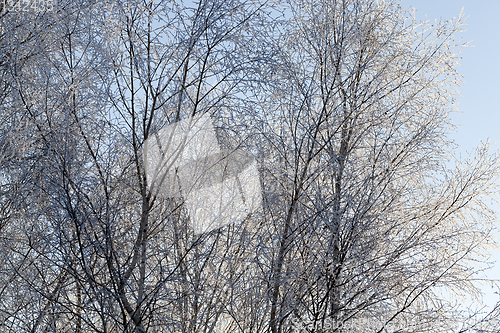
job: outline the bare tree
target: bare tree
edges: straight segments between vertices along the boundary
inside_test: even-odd
[[[187,216],[181,200],[158,198],[148,185],[143,163],[142,148],[148,137],[170,123],[198,114],[215,114],[238,90],[238,85],[248,73],[243,70],[257,63],[262,55],[254,59],[244,36],[246,27],[259,16],[262,4],[255,2],[223,1],[200,1],[186,6],[180,3],[130,2],[97,3],[73,2],[60,6],[52,18],[58,23],[51,27],[46,39],[35,41],[39,55],[10,73],[13,101],[32,138],[25,143],[29,151],[35,152],[40,173],[33,186],[36,190],[30,196],[30,204],[16,222],[16,239],[10,239],[10,269],[19,289],[26,291],[21,301],[7,300],[3,308],[18,306],[22,314],[5,310],[9,330],[36,331],[136,331],[208,332],[214,330],[222,312],[227,312],[227,298],[233,296],[219,284],[223,272],[233,283],[238,280],[238,257],[246,243],[217,232],[199,237],[187,228]],[[30,269],[19,269],[24,261],[28,261]]]
[[[461,45],[453,40],[463,23],[463,18],[433,26],[417,23],[393,1],[352,0],[290,1],[286,3],[202,0],[193,2],[117,1],[111,2],[61,1],[54,12],[40,14],[23,26],[19,13],[2,13],[1,71],[1,185],[0,215],[1,222],[0,319],[6,332],[282,332],[342,332],[449,332],[495,326],[496,311],[485,318],[459,316],[450,296],[479,294],[474,282],[474,265],[491,242],[494,214],[484,202],[495,196],[499,159],[485,146],[450,171],[454,145],[447,135],[452,128],[448,114],[452,110],[460,77],[455,70]],[[176,187],[174,178],[154,183],[146,171],[145,143],[158,141],[162,129],[205,114],[213,121],[222,158],[242,149],[257,157],[265,207],[241,221],[201,234],[189,226],[193,219],[184,197],[160,194],[156,187]]]
[[[484,203],[485,199],[495,195],[499,157],[489,155],[487,148],[480,148],[471,160],[458,162],[456,170],[447,170],[447,161],[453,158],[453,143],[446,135],[451,129],[448,113],[452,108],[460,78],[455,69],[461,45],[455,44],[454,36],[461,28],[463,17],[431,27],[426,24],[418,24],[393,1],[292,1],[289,8],[291,18],[285,21],[278,43],[283,64],[265,89],[272,94],[251,106],[260,109],[255,120],[256,130],[262,133],[264,189],[274,189],[265,196],[267,202],[266,223],[269,227],[274,251],[270,257],[269,332],[289,332],[292,321],[305,323],[309,332],[320,332],[329,328],[349,327],[348,331],[382,332],[392,325],[393,329],[406,323],[408,331],[452,331],[461,321],[451,312],[453,307],[439,291],[442,287],[452,293],[477,294],[473,281],[474,264],[490,239],[494,214]]]

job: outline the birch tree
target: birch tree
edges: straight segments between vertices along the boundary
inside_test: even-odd
[[[495,196],[499,159],[486,144],[465,160],[454,159],[449,112],[453,111],[461,78],[456,70],[461,44],[455,39],[463,24],[463,17],[433,26],[417,22],[394,1],[338,0],[272,2],[199,0],[194,2],[162,1],[59,2],[56,10],[25,22],[18,13],[3,13],[0,58],[2,68],[1,178],[0,328],[7,332],[298,332],[300,327],[304,332],[464,332],[485,327],[494,331],[497,313],[469,318],[458,314],[452,297],[479,295],[473,274],[481,269],[481,256],[494,241],[491,235],[495,216],[486,203]],[[202,115],[211,119],[221,149],[227,154],[243,150],[258,161],[264,208],[242,220],[204,233],[197,233],[185,197],[159,194],[158,185],[167,193],[177,184],[175,179],[155,183],[147,173],[146,143],[159,141],[161,131]]]
[[[236,243],[218,233],[197,237],[187,226],[187,218],[182,201],[157,198],[148,186],[143,162],[142,145],[148,137],[170,123],[198,114],[214,114],[236,93],[245,69],[259,60],[246,56],[245,29],[259,14],[262,4],[256,2],[200,1],[189,5],[173,2],[127,2],[99,3],[73,2],[61,5],[51,18],[56,21],[46,39],[35,41],[39,55],[11,73],[13,107],[21,116],[31,139],[26,142],[29,152],[35,153],[39,174],[29,199],[30,203],[16,222],[15,238],[11,238],[7,249],[16,254],[6,265],[16,283],[7,280],[11,292],[2,307],[5,328],[10,331],[142,332],[151,331],[213,332],[225,307],[228,291],[221,288],[216,274],[234,275],[238,256],[244,242]],[[29,269],[19,269],[25,261],[29,261]],[[17,297],[14,287],[25,292]],[[231,258],[223,257],[229,250]]]
[[[494,214],[484,202],[495,195],[498,170],[498,156],[489,154],[487,146],[481,148],[469,160],[457,161],[455,169],[448,170],[447,161],[453,160],[453,142],[447,136],[452,128],[449,116],[456,98],[461,76],[456,71],[461,45],[454,40],[463,23],[463,16],[434,26],[424,23],[419,24],[393,1],[293,1],[289,8],[291,18],[285,21],[279,44],[282,66],[275,74],[267,99],[252,106],[260,108],[256,129],[262,133],[264,184],[268,206],[266,223],[269,227],[274,251],[269,259],[269,332],[287,332],[297,323],[304,323],[306,332],[341,331],[342,325],[349,332],[382,332],[390,328],[418,332],[452,332],[461,323],[451,303],[439,293],[441,287],[453,295],[478,294],[473,282],[474,264],[490,241]]]

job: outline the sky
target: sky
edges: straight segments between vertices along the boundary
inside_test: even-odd
[[[448,20],[458,17],[463,8],[467,23],[465,27],[466,31],[457,35],[470,43],[471,47],[466,47],[461,54],[461,65],[456,69],[463,76],[464,83],[460,90],[461,95],[458,100],[460,113],[453,113],[451,116],[453,124],[458,125],[457,131],[450,136],[460,145],[457,152],[463,156],[488,139],[493,143],[497,142],[493,147],[500,150],[500,132],[499,128],[500,120],[500,67],[498,63],[500,59],[500,0],[401,0],[400,5],[404,8],[415,8],[417,19],[422,20]],[[492,257],[496,262],[494,268],[486,273],[488,278],[495,279],[500,279],[500,250],[495,250]],[[486,306],[491,306],[499,299],[491,287],[483,286],[484,295],[483,302]],[[500,220],[496,225],[500,229]],[[500,215],[500,208],[496,209]]]

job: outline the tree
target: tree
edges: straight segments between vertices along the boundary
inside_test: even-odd
[[[483,202],[494,194],[499,157],[491,157],[483,147],[469,161],[459,162],[455,170],[447,170],[446,160],[450,159],[453,143],[446,136],[450,125],[448,116],[460,78],[455,70],[459,45],[454,44],[453,37],[464,21],[461,16],[454,22],[444,22],[434,28],[414,22],[405,22],[408,14],[391,1],[295,1],[290,3],[291,19],[285,22],[277,44],[284,64],[265,88],[268,98],[261,104],[256,127],[264,137],[259,144],[266,152],[262,161],[265,171],[264,189],[276,182],[279,193],[267,193],[266,198],[270,203],[267,223],[273,225],[272,234],[278,235],[270,262],[270,332],[288,332],[292,320],[308,323],[312,333],[330,326],[349,326],[351,331],[381,332],[389,325],[416,324],[406,329],[413,331],[449,331],[461,321],[449,313],[452,307],[437,291],[444,287],[452,293],[475,292],[471,277],[473,263],[489,238],[494,214]]]
[[[156,198],[148,187],[142,157],[142,145],[150,135],[169,123],[199,113],[215,113],[235,94],[244,69],[259,60],[245,57],[244,30],[260,13],[258,2],[199,2],[187,6],[177,3],[132,2],[100,3],[72,2],[61,5],[52,17],[58,24],[49,28],[46,39],[38,39],[35,44],[40,53],[15,71],[9,73],[13,83],[12,106],[27,125],[26,130],[31,138],[26,145],[36,160],[39,172],[30,201],[15,224],[17,239],[5,246],[9,254],[17,253],[8,264],[18,288],[27,292],[20,299],[11,299],[5,302],[5,326],[8,330],[43,331],[149,331],[161,330],[198,332],[213,330],[224,307],[228,292],[219,288],[220,284],[214,276],[224,269],[233,272],[237,267],[225,268],[225,261],[237,261],[237,250],[228,259],[219,257],[225,252],[243,247],[243,242],[233,244],[217,233],[197,240],[188,229],[182,201]],[[29,269],[18,269],[23,261],[30,261]],[[15,306],[19,308],[22,314],[6,310]]]
[[[463,17],[432,27],[414,22],[394,1],[349,0],[293,1],[277,4],[255,1],[199,1],[190,3],[142,1],[90,2],[60,2],[56,12],[41,14],[24,26],[16,12],[3,15],[2,59],[10,59],[1,71],[5,89],[2,107],[2,222],[2,267],[0,284],[2,329],[11,332],[292,332],[302,323],[309,332],[338,331],[380,332],[402,328],[414,332],[442,332],[460,328],[453,304],[440,293],[440,287],[452,295],[476,293],[472,265],[489,243],[494,215],[483,202],[495,194],[499,159],[485,147],[450,171],[446,162],[453,158],[453,142],[446,136],[451,127],[449,118],[459,82],[454,37],[463,23]],[[254,155],[259,163],[264,209],[239,222],[199,235],[189,227],[190,213],[182,196],[159,197],[145,168],[144,144],[167,126],[204,114],[212,119],[220,146],[228,153],[243,149]]]

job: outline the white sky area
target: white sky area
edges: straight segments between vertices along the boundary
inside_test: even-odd
[[[491,142],[495,143],[494,148],[500,150],[500,133],[499,129],[500,121],[500,68],[499,64],[500,56],[500,0],[402,0],[400,5],[404,8],[416,8],[417,19],[422,20],[428,19],[433,23],[435,19],[444,21],[458,17],[463,7],[467,23],[466,30],[457,37],[463,37],[463,41],[470,41],[471,47],[465,48],[461,54],[461,66],[456,69],[463,77],[464,83],[460,90],[461,96],[458,100],[460,113],[452,113],[453,124],[458,125],[457,132],[452,134],[452,138],[459,144],[458,153],[465,157],[467,152],[471,152],[481,141],[485,142],[489,138]],[[493,252],[495,267],[486,273],[487,277],[491,279],[500,279],[500,249]],[[496,290],[484,285],[483,290],[485,294],[483,301],[485,305],[492,306],[498,299],[498,295],[494,294]],[[500,220],[496,225],[500,229]],[[495,209],[500,213],[500,207]]]

